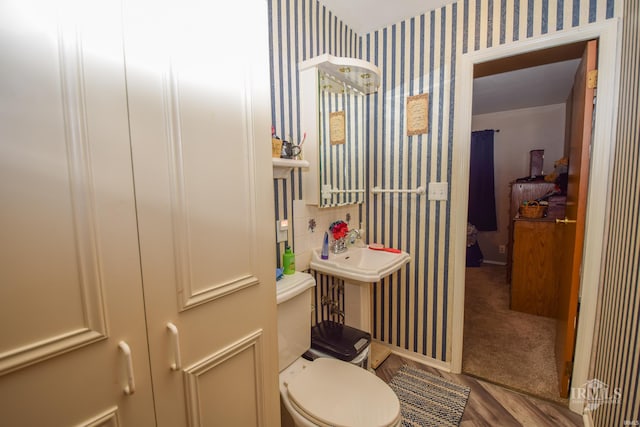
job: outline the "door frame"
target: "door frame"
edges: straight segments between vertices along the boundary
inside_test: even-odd
[[[456,102],[451,192],[451,214],[450,232],[452,244],[449,261],[453,268],[451,370],[460,374],[462,366],[465,284],[465,259],[470,145],[473,87],[473,69],[476,64],[539,50],[592,39],[599,39],[598,62],[598,98],[591,152],[591,172],[587,197],[587,214],[583,260],[601,260],[597,262],[583,262],[580,295],[580,314],[578,319],[572,387],[582,386],[588,379],[595,324],[598,292],[601,275],[607,227],[606,220],[609,206],[613,152],[615,144],[620,54],[621,27],[619,18],[613,18],[603,22],[591,24],[562,32],[462,55],[457,70],[455,100],[469,100],[469,102]],[[573,392],[570,396],[570,410],[582,414],[583,402],[573,398]]]

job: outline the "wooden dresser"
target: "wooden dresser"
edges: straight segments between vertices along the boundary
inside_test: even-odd
[[[554,219],[522,219],[518,218],[513,221],[514,237],[513,242],[510,309],[514,310],[547,317],[555,317],[557,309],[558,279],[556,265],[558,254],[555,229],[556,225]]]
[[[522,202],[528,200],[534,200],[543,196],[554,188],[556,184],[543,181],[521,182],[514,181],[510,183],[510,190],[509,194],[510,200],[509,216],[510,220],[509,229],[509,238],[507,248],[507,283],[511,282],[514,233],[513,226],[513,219],[518,216],[518,209]]]

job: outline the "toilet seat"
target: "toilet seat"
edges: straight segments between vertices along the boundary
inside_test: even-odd
[[[328,358],[321,358],[307,364],[305,368],[288,381],[286,385],[289,401],[299,414],[315,424],[322,426],[349,427],[393,426],[398,424],[401,418],[399,400],[389,386],[373,374],[350,363]]]

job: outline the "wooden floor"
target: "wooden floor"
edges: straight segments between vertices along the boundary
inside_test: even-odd
[[[538,427],[583,426],[582,417],[572,412],[568,408],[558,404],[528,396],[466,375],[453,374],[441,371],[409,359],[404,358],[392,353],[376,370],[376,375],[388,383],[403,364],[418,367],[432,374],[437,375],[470,388],[470,396],[460,426],[464,427],[481,426],[533,426]]]

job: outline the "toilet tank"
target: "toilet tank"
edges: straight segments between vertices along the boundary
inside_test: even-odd
[[[310,348],[311,344],[312,291],[315,286],[315,279],[308,273],[296,272],[292,275],[286,275],[276,282],[277,290],[278,320],[279,371],[283,370],[296,360]]]

